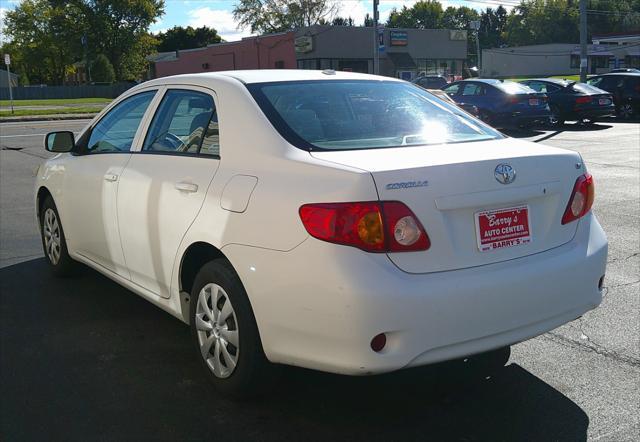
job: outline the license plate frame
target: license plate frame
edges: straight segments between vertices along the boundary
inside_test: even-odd
[[[529,99],[529,105],[532,106],[538,106],[540,103],[540,99],[536,98],[533,98]]]
[[[474,213],[474,221],[476,232],[477,245],[479,252],[483,253],[523,245],[530,244],[533,240],[531,231],[530,214],[530,209],[527,204],[510,207],[478,211]]]
[[[611,101],[609,99],[605,98],[600,98],[598,102],[600,106],[601,105],[610,105],[611,103]]]

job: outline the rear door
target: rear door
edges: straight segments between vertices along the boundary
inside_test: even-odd
[[[168,298],[172,272],[177,251],[183,237],[201,209],[208,188],[219,165],[219,136],[216,97],[212,90],[196,87],[168,86],[147,130],[140,151],[134,152],[121,177],[117,205],[118,220],[126,262],[133,282],[162,297]]]

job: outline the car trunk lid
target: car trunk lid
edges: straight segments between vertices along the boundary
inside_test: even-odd
[[[578,223],[560,224],[576,178],[584,172],[579,155],[570,151],[552,148],[513,139],[488,141],[432,146],[339,151],[316,151],[311,153],[314,157],[366,170],[372,174],[380,199],[387,201],[401,201],[411,209],[425,228],[431,241],[431,247],[425,251],[387,254],[401,270],[412,273],[427,273],[473,267],[513,259],[547,250],[572,240]],[[489,234],[489,242],[501,238],[501,228],[512,228],[506,234],[506,239],[520,238],[516,246],[509,243],[496,247],[482,243],[481,238],[496,227],[496,232]],[[516,171],[515,180],[509,184],[502,184],[496,177],[496,168],[500,165],[508,165]],[[521,217],[526,217],[528,239],[522,236],[524,227],[512,227],[525,221]],[[488,226],[492,215],[499,220],[498,225]],[[509,225],[517,216],[520,221]]]

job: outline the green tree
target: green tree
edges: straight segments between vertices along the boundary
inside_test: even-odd
[[[308,26],[330,22],[336,14],[338,9],[338,3],[328,0],[240,0],[236,5],[233,11],[234,17],[239,27],[244,28],[249,27],[252,32],[267,33],[280,32]]]
[[[355,26],[354,20],[350,17],[346,18],[340,17],[336,17],[332,20],[331,25],[336,26]]]
[[[91,65],[91,76],[93,81],[97,82],[106,83],[110,83],[114,82],[115,78],[115,72],[113,67],[108,58],[103,54],[99,54],[95,59]]]
[[[365,14],[363,26],[366,27],[373,27],[374,25],[374,21],[370,14],[368,13]]]
[[[553,43],[576,43],[580,40],[578,27],[579,21],[578,0],[523,0],[521,4],[512,10],[507,19],[504,34],[506,43],[512,46]]]
[[[481,13],[480,40],[481,48],[493,48],[500,47],[506,43],[503,37],[506,25],[508,13],[504,7],[500,6],[496,9],[488,8]]]
[[[189,49],[205,47],[210,44],[219,43],[223,41],[215,29],[204,26],[199,28],[175,26],[165,32],[157,34],[155,37],[159,42],[157,50],[161,52],[165,52],[185,49]]]
[[[62,5],[44,0],[24,0],[14,9],[6,13],[5,22],[5,33],[9,40],[10,53],[28,77],[41,83],[56,84],[62,84],[67,74],[72,73],[74,63],[80,50],[80,33],[76,25],[77,21],[82,21],[82,13],[74,4]]]
[[[74,0],[82,5],[86,20],[90,53],[100,53],[106,55],[114,68],[117,80],[128,80],[137,79],[146,69],[147,64],[145,57],[154,50],[157,42],[149,33],[149,28],[164,12],[164,0]]]
[[[444,13],[440,2],[436,0],[421,0],[408,9],[405,5],[400,11],[394,8],[390,14],[387,23],[387,27],[396,28],[438,29],[442,28],[442,21]]]

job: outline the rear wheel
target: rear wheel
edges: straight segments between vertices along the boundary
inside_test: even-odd
[[[73,273],[76,267],[77,263],[69,256],[65,236],[56,206],[51,196],[47,196],[42,205],[40,216],[40,223],[42,242],[45,256],[53,272],[57,276],[67,276]]]
[[[191,295],[190,316],[193,342],[200,359],[215,387],[223,393],[233,396],[240,397],[258,393],[270,384],[268,377],[273,375],[274,369],[264,355],[255,319],[245,291],[237,275],[229,263],[223,259],[217,259],[204,265],[196,276]]]
[[[631,103],[627,103],[620,105],[618,108],[618,116],[623,119],[630,119],[634,116],[634,111],[633,107]]]
[[[551,105],[550,108],[551,114],[549,118],[549,124],[554,127],[560,127],[564,125],[565,121],[562,117],[560,109],[557,105]]]

